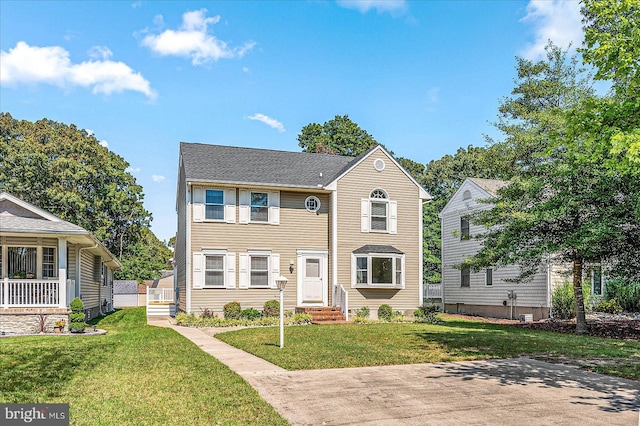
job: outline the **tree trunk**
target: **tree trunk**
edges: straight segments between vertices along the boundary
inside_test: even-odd
[[[587,334],[588,330],[587,326],[582,288],[582,280],[583,260],[579,258],[573,260],[573,282],[574,296],[576,308],[576,334]]]

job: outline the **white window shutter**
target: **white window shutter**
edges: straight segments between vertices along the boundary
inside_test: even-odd
[[[271,254],[270,259],[271,266],[270,283],[270,288],[277,289],[276,279],[280,276],[280,254]]]
[[[369,219],[370,203],[368,199],[361,199],[361,232],[365,232],[368,233],[369,231],[369,225],[370,227]]]
[[[225,219],[227,223],[236,223],[236,189],[228,189],[224,191],[225,203]]]
[[[192,206],[193,222],[203,222],[205,214],[204,197],[204,189],[202,188],[194,187],[192,194]]]
[[[225,288],[230,289],[235,289],[236,285],[236,253],[227,253],[225,259],[226,263],[225,280]]]
[[[192,268],[193,272],[192,276],[193,288],[196,289],[202,289],[204,286],[204,272],[203,268],[204,264],[204,257],[202,253],[198,252],[193,252],[193,261]]]
[[[389,233],[392,234],[397,234],[397,201],[389,201]]]
[[[250,220],[250,192],[246,190],[239,190],[239,224],[248,224]]]
[[[239,254],[239,272],[238,276],[239,280],[239,289],[249,289],[249,254]]]
[[[280,192],[271,192],[269,195],[269,218],[270,224],[275,225],[279,225],[280,221],[280,214],[279,210],[280,206]]]

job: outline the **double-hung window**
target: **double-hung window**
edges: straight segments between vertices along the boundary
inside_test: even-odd
[[[205,254],[204,259],[205,257],[205,279],[204,286],[205,288],[212,287],[212,288],[225,287],[225,256],[221,254],[211,255]]]
[[[470,267],[466,267],[461,269],[461,287],[470,287]]]
[[[56,252],[55,248],[48,247],[44,247],[42,254],[42,278],[52,278],[57,276],[56,265],[56,259],[55,252]]]
[[[467,217],[461,217],[460,222],[460,239],[463,240],[468,240],[470,239],[470,235],[469,218]]]
[[[602,269],[600,266],[596,266],[591,270],[592,276],[592,294],[596,296],[601,296],[604,294],[603,289],[604,291],[603,284]]]
[[[397,234],[397,202],[389,200],[388,194],[383,189],[374,189],[370,194],[368,199],[362,199],[361,212],[361,232],[384,233]]]
[[[493,268],[487,268],[485,272],[485,284],[488,286],[492,286],[493,284]]]
[[[225,220],[224,213],[224,191],[215,189],[205,189],[205,220]]]
[[[269,256],[259,255],[250,255],[250,287],[269,287]]]
[[[250,198],[251,220],[253,222],[269,222],[269,193],[265,192],[251,192]]]

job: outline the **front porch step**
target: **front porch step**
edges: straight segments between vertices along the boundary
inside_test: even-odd
[[[344,315],[339,308],[335,307],[296,307],[295,312],[298,313],[306,313],[312,315],[312,324],[329,324],[346,323]]]

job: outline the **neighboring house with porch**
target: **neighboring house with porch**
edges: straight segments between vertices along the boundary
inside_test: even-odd
[[[394,310],[409,311],[422,304],[423,287],[422,266],[422,205],[431,197],[383,147],[377,146],[356,157],[187,143],[180,144],[177,197],[178,228],[175,255],[176,279],[179,311],[198,313],[207,308],[219,314],[226,303],[238,300],[243,308],[262,309],[264,301],[279,298],[275,279],[281,275],[288,279],[283,301],[286,309],[336,307],[345,314],[367,305],[375,318],[380,304],[390,304]]]
[[[484,227],[471,223],[470,216],[479,211],[492,208],[492,204],[479,201],[492,199],[497,196],[498,190],[509,184],[507,181],[475,178],[467,178],[446,205],[440,213],[442,240],[442,270],[443,300],[446,312],[518,319],[519,315],[528,314],[535,320],[547,318],[551,315],[551,297],[553,289],[558,285],[571,280],[571,265],[550,262],[548,257],[544,260],[540,269],[529,282],[515,283],[507,280],[515,278],[519,273],[518,265],[504,266],[498,269],[490,267],[476,273],[467,268],[461,269],[457,267],[467,258],[476,254],[481,248],[481,242],[474,237],[486,231]],[[592,293],[598,298],[604,294],[604,282],[599,266],[593,265],[585,272],[592,285]]]
[[[44,314],[46,330],[52,330],[54,320],[67,318],[69,302],[77,296],[82,299],[88,319],[113,309],[113,296],[112,291],[113,271],[122,268],[120,263],[91,233],[48,212],[3,191],[0,195],[0,333],[25,333],[38,332],[40,315]]]

